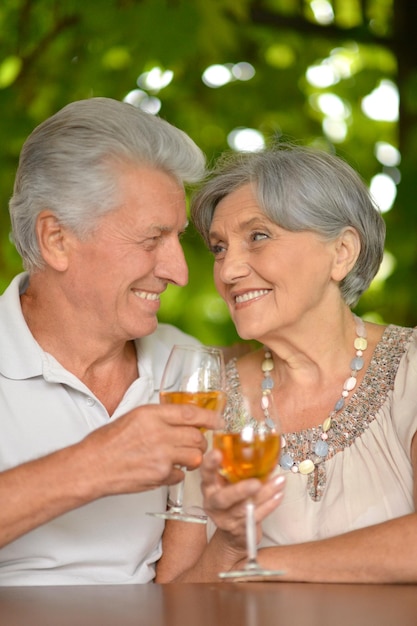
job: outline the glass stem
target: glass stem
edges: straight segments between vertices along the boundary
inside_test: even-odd
[[[246,569],[258,569],[257,556],[257,539],[256,534],[255,511],[255,506],[252,500],[249,500],[246,505],[246,537],[248,560],[247,559]]]
[[[174,485],[169,488],[169,499],[168,503],[170,509],[176,512],[182,511],[183,504],[183,500],[184,486],[185,482],[183,479],[181,482]],[[184,472],[186,468],[182,468]]]

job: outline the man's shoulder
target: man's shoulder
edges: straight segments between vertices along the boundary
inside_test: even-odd
[[[186,333],[177,327],[173,325],[165,323],[159,323],[155,331],[151,334],[136,340],[137,347],[140,354],[149,354],[153,358],[158,357],[162,359],[167,358],[173,345],[177,344],[188,345],[200,345],[201,342],[194,337]]]
[[[157,329],[150,337],[153,337],[155,341],[165,343],[171,345],[177,344],[200,345],[201,342],[196,338],[186,333],[177,327],[173,325],[165,323],[159,323]]]

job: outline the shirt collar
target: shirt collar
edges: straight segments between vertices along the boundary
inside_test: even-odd
[[[29,278],[28,273],[24,272],[14,278],[4,293],[0,297],[0,374],[10,379],[24,379],[42,375],[43,352],[30,331],[23,315],[20,302],[20,296],[27,289]]]

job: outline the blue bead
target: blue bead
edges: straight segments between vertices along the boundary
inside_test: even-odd
[[[261,385],[262,383],[262,389],[272,389],[274,386],[274,382],[271,377],[267,377],[263,379]]]
[[[342,396],[336,403],[334,409],[335,411],[339,411],[343,408],[345,403],[345,400]]]
[[[326,441],[320,439],[316,442],[314,451],[316,455],[322,457],[326,457],[328,453],[328,445]]]
[[[359,357],[357,356],[353,358],[351,362],[351,370],[356,371],[358,371],[362,369],[364,365],[364,361],[362,357]]]
[[[291,469],[291,468],[294,464],[294,462],[290,454],[286,453],[281,456],[280,460],[280,464],[283,469]]]

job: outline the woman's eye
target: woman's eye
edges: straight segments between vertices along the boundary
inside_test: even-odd
[[[211,245],[210,248],[211,253],[215,256],[217,256],[225,252],[225,247],[219,244],[214,244],[216,245]]]
[[[261,232],[254,232],[251,237],[253,241],[258,241],[269,238],[267,237],[269,236],[265,233]]]

